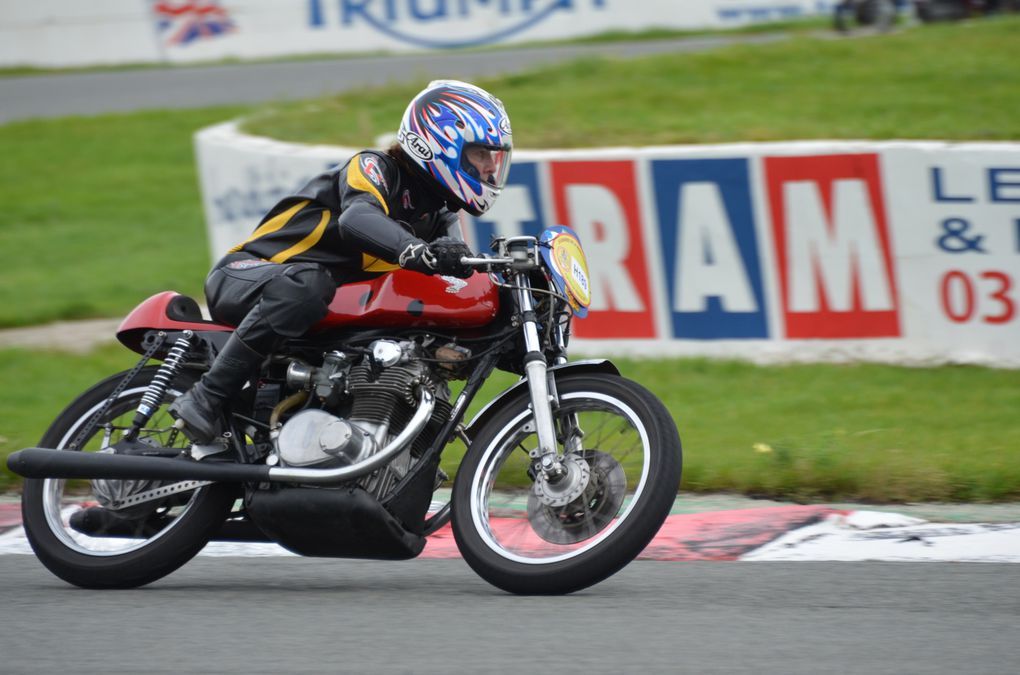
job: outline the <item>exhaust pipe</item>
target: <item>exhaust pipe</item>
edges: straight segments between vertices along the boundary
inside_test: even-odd
[[[186,459],[79,452],[42,448],[27,448],[11,454],[8,458],[7,465],[12,472],[27,478],[56,478],[150,480],[189,480],[223,482],[261,482],[269,480],[269,466],[230,463],[198,462]]]
[[[435,404],[435,396],[422,387],[418,408],[406,427],[388,444],[376,453],[362,461],[346,467],[327,469],[280,467],[222,462],[199,462],[188,459],[120,454],[79,452],[42,448],[27,448],[13,453],[8,457],[7,466],[14,473],[27,478],[117,479],[128,480],[190,480],[220,482],[267,482],[327,485],[340,483],[361,477],[390,462],[421,432],[430,418]]]

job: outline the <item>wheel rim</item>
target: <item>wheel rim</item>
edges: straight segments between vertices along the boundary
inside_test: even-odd
[[[596,472],[612,473],[613,465],[603,457],[611,457],[624,473],[626,494],[611,494],[620,504],[615,513],[605,513],[607,503],[603,500],[594,505],[572,503],[573,513],[552,509],[553,518],[546,509],[543,517],[536,521],[535,500],[526,472],[531,460],[525,452],[537,446],[535,434],[530,428],[531,411],[523,410],[501,429],[485,449],[472,479],[470,495],[470,510],[474,528],[488,548],[506,559],[525,564],[550,564],[578,556],[603,542],[629,518],[644,494],[650,467],[650,444],[647,430],[634,410],[616,397],[594,392],[561,394],[557,419],[576,413],[581,428],[585,433],[582,443],[585,451],[599,453],[591,456]],[[568,520],[586,507],[595,515],[586,522],[582,516],[581,529],[588,527],[583,535],[542,532],[543,528],[556,528],[556,522]],[[506,485],[522,485],[522,475],[527,486],[508,490]],[[530,520],[527,504],[530,496],[533,506]]]
[[[141,549],[169,533],[180,519],[193,505],[200,489],[179,495],[176,501],[187,500],[182,504],[165,504],[159,507],[164,515],[173,519],[155,533],[138,537],[89,535],[75,530],[71,525],[71,519],[77,513],[98,504],[90,481],[70,481],[63,479],[44,479],[42,485],[43,509],[49,530],[68,548],[83,555],[104,557],[122,555]],[[124,391],[113,404],[105,419],[98,424],[93,435],[83,441],[81,451],[98,451],[115,443],[128,425],[136,406],[147,387],[134,387]],[[168,443],[167,447],[186,447],[188,443],[184,437],[172,430],[172,420],[167,413],[165,404],[152,417],[138,437],[160,439],[160,444]],[[86,424],[104,405],[105,401],[97,404],[75,420],[57,444],[58,449],[67,448]],[[183,392],[171,389],[167,398],[172,399]]]

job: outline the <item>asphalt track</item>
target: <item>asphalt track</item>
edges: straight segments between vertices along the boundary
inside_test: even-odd
[[[138,591],[98,592],[71,588],[48,573],[32,556],[0,556],[0,671],[7,673],[190,672],[241,673],[349,672],[356,673],[912,673],[1011,673],[1020,669],[1020,649],[1016,643],[1020,594],[1020,565],[981,564],[635,563],[601,585],[567,597],[514,597],[489,587],[460,560],[381,562],[285,558],[198,558],[165,579]]]
[[[668,52],[697,52],[735,43],[761,43],[784,39],[782,34],[711,36],[655,41],[471,51],[413,53],[405,55],[369,56],[276,62],[77,73],[0,78],[0,123],[31,118],[44,118],[156,109],[176,109],[306,98],[346,91],[353,88],[402,82],[424,82],[437,77],[466,79],[504,74],[542,65],[590,56],[629,57]]]

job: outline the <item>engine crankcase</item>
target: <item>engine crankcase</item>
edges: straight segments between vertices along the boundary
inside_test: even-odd
[[[370,433],[356,424],[319,409],[308,409],[294,414],[282,427],[278,441],[279,454],[284,465],[295,467],[339,467],[351,465],[369,457],[377,451],[377,444]]]

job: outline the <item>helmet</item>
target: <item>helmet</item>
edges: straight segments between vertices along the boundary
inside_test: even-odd
[[[432,82],[410,102],[404,114],[398,134],[398,142],[413,163],[420,167],[429,182],[446,200],[476,216],[482,215],[492,206],[504,186],[511,162],[512,134],[509,119],[501,101],[480,88],[467,83],[451,80],[438,80]]]

